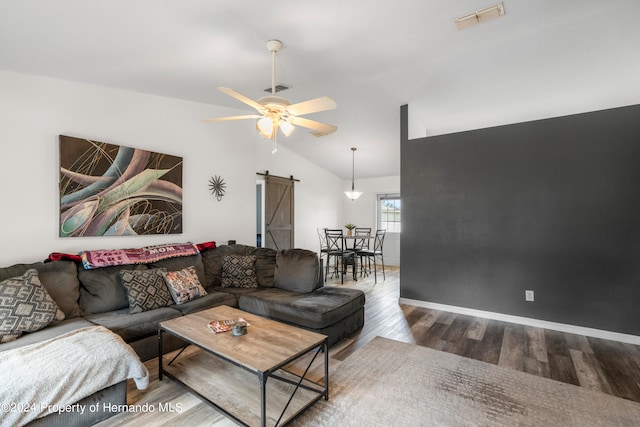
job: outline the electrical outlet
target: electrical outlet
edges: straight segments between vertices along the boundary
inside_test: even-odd
[[[532,290],[525,290],[525,300],[533,302],[534,300],[534,291]]]

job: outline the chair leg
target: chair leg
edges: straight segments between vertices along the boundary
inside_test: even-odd
[[[374,270],[374,284],[377,284],[377,267],[376,258],[374,254],[373,258]]]
[[[325,280],[326,282],[328,276],[328,272],[330,261],[330,257],[328,253],[327,255],[327,262],[325,266]]]
[[[386,280],[385,274],[384,259],[382,253],[381,255],[382,270],[383,274],[383,281]]]

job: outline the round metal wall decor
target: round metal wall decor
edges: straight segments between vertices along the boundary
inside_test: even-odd
[[[215,175],[209,181],[209,187],[212,195],[215,195],[217,200],[220,201],[224,195],[225,191],[226,184],[222,178],[222,177]]]

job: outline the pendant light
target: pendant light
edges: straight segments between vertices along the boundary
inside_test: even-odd
[[[355,152],[357,148],[353,147],[351,148],[352,152],[352,174],[351,191],[346,191],[344,192],[347,197],[353,201],[359,198],[363,193],[359,191],[355,191]]]

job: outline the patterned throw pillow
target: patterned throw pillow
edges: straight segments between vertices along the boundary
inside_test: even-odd
[[[221,286],[224,287],[251,288],[258,287],[255,267],[256,259],[255,255],[244,256],[236,255],[229,255],[224,257],[221,275]]]
[[[206,295],[207,293],[201,284],[198,278],[195,267],[191,266],[178,271],[166,272],[162,272],[163,275],[172,297],[176,304],[182,304],[186,302]]]
[[[165,268],[160,269],[136,270],[121,270],[120,275],[122,283],[126,290],[129,303],[129,313],[133,314],[171,305],[174,303],[161,272],[166,272]]]
[[[29,269],[22,276],[10,278],[0,282],[0,343],[12,341],[21,336],[23,332],[34,332],[48,326],[53,320],[64,320],[64,313],[60,311],[57,305],[40,282],[37,270]]]

